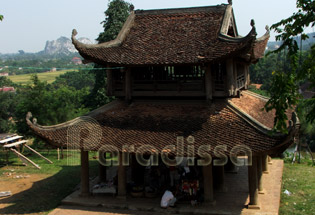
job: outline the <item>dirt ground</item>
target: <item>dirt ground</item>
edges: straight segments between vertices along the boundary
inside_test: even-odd
[[[34,174],[16,173],[13,168],[8,167],[0,176],[0,192],[7,191],[11,191],[12,195],[13,196],[4,197],[0,197],[0,211],[4,211],[6,210],[4,209],[15,204],[15,202],[18,202],[21,197],[20,193],[31,188],[35,182],[42,180],[48,177],[47,175],[39,174]]]

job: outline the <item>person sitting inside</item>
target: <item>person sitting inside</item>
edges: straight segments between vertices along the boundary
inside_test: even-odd
[[[175,205],[176,200],[177,200],[176,198],[170,190],[166,190],[162,197],[161,202],[161,207],[163,208],[174,207]]]

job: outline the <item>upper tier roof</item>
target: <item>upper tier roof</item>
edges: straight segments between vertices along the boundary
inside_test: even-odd
[[[73,31],[72,40],[76,48],[85,59],[99,64],[134,65],[154,65],[177,64],[195,64],[213,61],[233,56],[239,56],[244,57],[248,60],[254,61],[263,56],[267,42],[269,38],[269,31],[260,39],[256,40],[256,33],[254,25],[248,35],[244,37],[240,37],[237,33],[232,6],[223,4],[218,6],[153,10],[138,10],[131,12],[121,31],[115,40],[95,45],[84,44],[78,41],[75,37],[77,33],[76,30]],[[235,37],[227,36],[230,26],[234,27]]]

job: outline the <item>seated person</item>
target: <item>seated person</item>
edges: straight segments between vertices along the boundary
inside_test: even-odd
[[[176,201],[176,199],[172,192],[170,190],[166,190],[162,197],[161,202],[161,206],[162,208],[166,208],[170,206],[170,207],[174,207],[174,205]]]

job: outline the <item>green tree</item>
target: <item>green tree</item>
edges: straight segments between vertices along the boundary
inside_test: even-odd
[[[115,39],[119,33],[124,23],[129,15],[131,10],[135,7],[131,4],[122,0],[113,0],[108,3],[108,8],[105,12],[105,19],[102,23],[104,28],[104,32],[100,33],[97,39],[98,42],[101,43],[109,41]],[[91,71],[95,77],[95,84],[93,89],[86,102],[86,105],[94,109],[99,107],[111,101],[111,99],[106,94],[106,71],[98,68],[104,67],[100,65],[95,65],[95,69]]]
[[[0,15],[0,21],[4,20],[3,19],[3,15]]]
[[[93,74],[88,70],[87,70],[81,69],[83,70],[67,72],[64,74],[63,74],[56,78],[57,79],[53,82],[53,86],[57,87],[64,86],[74,87],[77,90],[79,90],[87,87],[92,89],[94,85],[95,81],[95,78]]]
[[[273,73],[272,84],[269,91],[271,96],[265,107],[267,111],[274,109],[276,110],[276,115],[274,123],[274,128],[283,132],[287,132],[286,127],[286,123],[287,117],[285,113],[288,108],[293,109],[299,102],[300,96],[298,92],[298,85],[300,81],[311,81],[311,87],[315,87],[314,70],[314,61],[310,60],[305,60],[304,63],[299,60],[299,48],[297,43],[294,39],[294,37],[300,35],[302,40],[304,40],[309,37],[304,33],[304,29],[309,26],[314,26],[315,22],[315,0],[297,0],[297,4],[298,11],[291,16],[271,26],[278,34],[275,39],[283,41],[282,45],[275,52],[282,53],[287,56],[287,60],[289,61],[289,65],[287,64],[282,68],[277,70]],[[311,122],[315,121],[315,106],[314,97],[307,103],[312,107],[307,109],[309,111],[307,114],[307,120]],[[315,46],[313,45],[308,59],[314,59],[315,50]]]
[[[0,133],[4,133],[9,131],[13,126],[13,122],[11,119],[15,111],[16,102],[17,102],[15,93],[9,92],[0,92]]]
[[[104,32],[101,32],[96,40],[100,43],[109,41],[115,39],[122,27],[124,23],[129,15],[131,7],[133,9],[133,5],[123,0],[113,0],[109,2],[108,7],[108,8],[105,12],[105,20],[100,23],[103,24],[104,30]]]
[[[66,86],[62,86],[57,89],[55,89],[49,85],[45,82],[41,82],[35,74],[31,79],[33,84],[27,86],[23,89],[19,90],[18,94],[18,98],[19,102],[17,105],[15,113],[16,128],[19,133],[26,135],[31,134],[27,125],[25,119],[27,112],[31,111],[34,117],[38,118],[38,123],[44,125],[52,125],[64,122],[87,113],[89,110],[82,105],[85,98],[89,93],[89,88],[84,88],[80,90],[76,90],[75,88]]]

